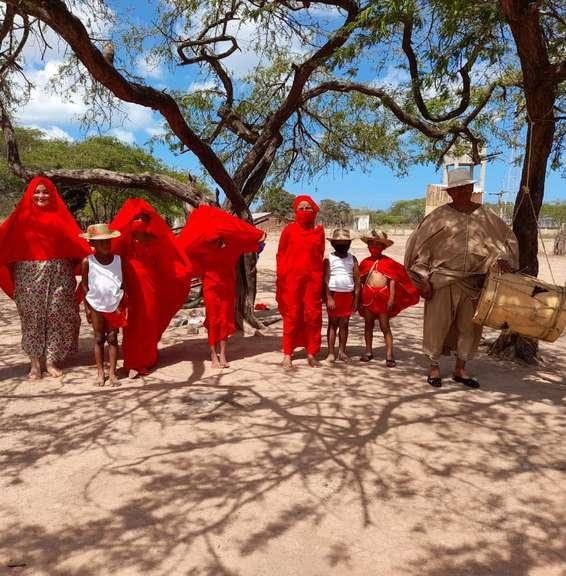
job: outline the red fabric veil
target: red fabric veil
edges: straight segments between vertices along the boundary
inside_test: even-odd
[[[124,330],[123,346],[124,364],[126,368],[145,372],[157,362],[157,346],[162,334],[169,324],[173,316],[184,303],[190,287],[190,270],[189,263],[177,247],[173,233],[165,221],[149,203],[142,199],[127,199],[109,227],[121,231],[121,236],[112,241],[113,252],[122,256],[125,272],[125,286],[128,299],[128,323]],[[146,242],[136,241],[133,236],[132,223],[135,217],[143,213],[150,217],[144,232],[150,235],[150,240]]]
[[[322,325],[322,301],[323,263],[325,244],[324,227],[315,224],[313,219],[312,225],[305,226],[297,221],[287,225],[282,231],[277,254],[277,270],[276,297],[279,310],[283,317],[283,352],[290,355],[295,348],[305,347],[308,354],[315,355],[320,349],[320,333]],[[320,207],[308,196],[303,195],[296,198],[293,204],[297,220],[298,206],[302,201],[308,202],[313,209],[312,215],[316,217]]]
[[[383,255],[377,258],[371,257],[366,258],[359,263],[359,273],[362,278],[371,272],[375,264],[375,269],[382,274],[396,283],[395,290],[395,299],[392,311],[387,312],[387,304],[389,297],[389,289],[376,289],[364,285],[362,289],[362,307],[365,306],[375,313],[383,313],[388,312],[389,318],[394,317],[399,314],[402,310],[418,303],[420,299],[420,293],[410,279],[403,265],[388,257]]]
[[[178,245],[193,265],[195,272],[202,276],[209,345],[214,345],[235,332],[236,264],[242,254],[259,251],[259,243],[264,235],[263,231],[248,223],[218,208],[210,206],[201,206],[191,213],[178,239]]]
[[[91,253],[90,245],[79,236],[81,230],[58,192],[54,183],[46,177],[35,177],[29,183],[20,201],[6,221],[0,225],[0,287],[12,298],[14,287],[10,264],[20,261],[63,259],[73,259],[80,260]],[[39,184],[43,184],[50,194],[47,206],[39,207],[33,202],[33,193]]]

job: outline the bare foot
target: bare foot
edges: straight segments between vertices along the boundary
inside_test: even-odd
[[[216,355],[212,357],[211,358],[211,364],[212,368],[216,369],[220,369],[222,367],[220,363],[219,359]]]
[[[221,369],[222,368],[229,368],[230,366],[230,365],[225,357],[221,356],[220,356],[219,360]]]
[[[344,352],[340,351],[338,355],[338,360],[345,362],[349,362],[350,361],[350,357]]]
[[[121,384],[116,375],[117,374],[110,374],[108,379],[109,385],[113,387],[117,387],[121,385]]]
[[[98,373],[96,382],[97,386],[102,387],[105,385],[105,377],[104,373]]]
[[[335,356],[335,354],[331,353],[329,353],[326,359],[329,363],[334,363],[336,359]]]
[[[313,356],[308,356],[308,363],[310,367],[315,368],[320,367],[320,364],[317,359]]]
[[[32,367],[28,375],[28,379],[31,380],[38,380],[42,378],[42,374],[40,369],[33,367]]]
[[[46,366],[46,370],[49,375],[53,377],[60,377],[63,375],[63,371],[56,366],[55,365],[55,364],[51,362],[47,362]]]
[[[281,361],[281,366],[286,370],[290,370],[293,368],[291,356],[285,355],[282,362]]]

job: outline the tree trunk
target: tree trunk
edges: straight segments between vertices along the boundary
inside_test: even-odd
[[[520,189],[515,203],[513,229],[517,237],[519,246],[519,271],[538,276],[538,218],[544,195],[545,179],[548,160],[552,147],[555,129],[554,107],[557,90],[557,81],[551,66],[538,11],[536,4],[520,0],[500,0],[500,7],[513,35],[522,69],[524,93],[528,118],[527,133]],[[535,362],[539,342],[504,331],[489,352],[519,358],[528,362]]]
[[[237,272],[237,287],[236,310],[236,324],[240,330],[245,330],[249,326],[255,329],[261,329],[265,327],[256,316],[255,311],[255,300],[257,289],[257,260],[258,258],[256,254],[245,254],[239,260]]]
[[[562,223],[554,242],[553,250],[553,254],[558,256],[562,256],[566,255],[566,224]]]

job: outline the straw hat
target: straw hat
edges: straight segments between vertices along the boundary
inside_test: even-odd
[[[366,244],[370,243],[378,243],[383,245],[386,247],[392,246],[394,242],[388,238],[387,234],[383,231],[377,232],[373,229],[369,235],[361,236],[361,240]]]
[[[474,184],[475,180],[470,179],[470,173],[468,169],[464,168],[457,168],[452,170],[447,173],[447,183],[445,187],[448,189],[467,185]]]
[[[327,240],[334,242],[350,242],[353,240],[348,229],[342,229],[335,229],[333,232],[331,237],[327,237]]]
[[[106,223],[98,223],[89,226],[86,232],[78,235],[88,240],[100,240],[116,238],[122,234],[118,231],[110,230]]]

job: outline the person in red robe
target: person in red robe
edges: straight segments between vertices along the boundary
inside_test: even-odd
[[[137,198],[127,200],[110,224],[110,228],[121,233],[120,237],[112,240],[112,252],[121,256],[124,266],[125,282],[128,287],[128,321],[123,330],[123,341],[122,345],[124,366],[129,372],[133,371],[142,376],[146,374],[156,364],[158,357],[158,344],[171,319],[184,303],[190,287],[190,266],[186,258],[178,248],[173,233],[165,221],[149,203],[142,199]]]
[[[91,252],[88,243],[79,237],[81,230],[59,194],[53,182],[46,177],[36,177],[31,180],[15,210],[0,227],[0,286],[16,303],[22,330],[22,349],[31,359],[30,379],[41,379],[43,362],[48,374],[59,377],[62,373],[57,364],[77,350],[80,321],[78,304],[75,298],[75,268],[82,259]]]
[[[206,315],[205,327],[207,327],[212,366],[216,368],[229,367],[226,354],[227,339],[235,330],[236,272],[236,266],[241,256],[246,253],[257,252],[265,238],[265,232],[246,222],[218,208],[210,206],[201,206],[191,213],[178,239],[179,246],[190,261],[196,274],[201,276],[203,281],[203,292]]]
[[[360,314],[364,319],[365,323],[364,330],[366,350],[360,359],[363,363],[373,359],[373,332],[376,318],[378,320],[386,345],[386,367],[396,367],[393,349],[393,338],[389,319],[398,315],[402,310],[419,302],[420,296],[419,292],[410,280],[404,267],[394,260],[382,254],[383,250],[393,244],[385,232],[377,233],[373,230],[370,236],[362,236],[362,240],[367,244],[370,255],[359,264],[359,273],[362,284],[362,293],[360,307]]]
[[[301,195],[296,198],[293,205],[295,213],[295,222],[288,224],[281,233],[277,255],[276,297],[279,310],[283,318],[283,367],[289,370],[292,366],[292,356],[295,348],[305,347],[309,365],[314,368],[319,365],[315,355],[320,351],[322,320],[322,298],[324,271],[323,261],[325,246],[325,235],[323,226],[314,225],[319,208],[310,196]]]

